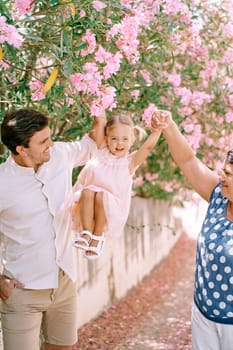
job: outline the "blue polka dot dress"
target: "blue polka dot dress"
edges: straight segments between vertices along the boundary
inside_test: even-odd
[[[204,316],[215,322],[227,324],[233,324],[233,221],[227,219],[226,216],[228,199],[221,195],[221,184],[219,183],[214,189],[211,195],[210,203],[208,209],[201,231],[198,237],[197,246],[195,285],[194,299],[195,303]]]

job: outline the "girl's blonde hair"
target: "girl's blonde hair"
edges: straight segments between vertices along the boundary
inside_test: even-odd
[[[125,114],[119,114],[121,115],[116,115],[108,119],[105,126],[105,134],[107,137],[108,133],[109,129],[110,129],[120,124],[130,126],[132,130],[132,134],[133,138],[132,143],[136,142],[135,141],[135,139],[139,139],[140,142],[146,135],[147,135],[144,129],[136,124],[135,126],[130,116]]]

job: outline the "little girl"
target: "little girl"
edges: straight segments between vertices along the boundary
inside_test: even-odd
[[[80,173],[74,188],[76,202],[73,208],[73,215],[76,228],[81,227],[81,232],[75,239],[73,245],[78,248],[84,249],[84,255],[89,259],[96,259],[102,252],[105,239],[103,231],[116,237],[121,235],[127,220],[130,208],[131,198],[132,178],[136,170],[147,157],[157,142],[161,134],[162,128],[166,126],[166,112],[160,111],[154,113],[162,115],[165,124],[161,124],[161,129],[151,130],[151,133],[139,149],[131,153],[129,151],[135,140],[136,136],[140,136],[144,130],[134,126],[129,116],[122,115],[114,116],[106,122],[104,134],[104,145],[98,149],[97,155],[92,158],[85,166]]]

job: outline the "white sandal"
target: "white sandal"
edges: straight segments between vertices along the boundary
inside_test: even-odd
[[[102,254],[104,242],[105,240],[104,234],[99,236],[92,234],[92,239],[99,242],[98,243],[97,246],[90,246],[90,244],[86,250],[85,248],[85,254],[84,254],[87,259],[92,260],[96,259],[97,258]],[[95,254],[88,255],[87,252],[91,252]]]
[[[92,238],[92,234],[91,232],[87,230],[83,230],[78,236],[76,236],[74,241],[72,245],[77,248],[79,248],[85,250],[89,249],[89,244]],[[86,235],[89,236],[89,239],[82,237]]]

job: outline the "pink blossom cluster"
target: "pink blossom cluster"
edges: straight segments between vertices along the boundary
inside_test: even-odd
[[[101,74],[96,63],[86,63],[83,67],[84,73],[75,73],[70,76],[70,80],[77,92],[83,92],[95,96],[94,100],[91,103],[90,112],[91,110],[91,115],[96,116],[102,116],[106,108],[111,110],[116,107],[115,96],[115,88],[110,86],[104,85],[102,83],[103,76]]]
[[[113,26],[109,31],[107,34],[107,40],[111,40],[114,36],[118,35],[119,38],[116,40],[116,44],[119,50],[124,54],[131,64],[136,64],[136,62],[138,62],[140,55],[138,50],[139,42],[138,37],[140,28],[137,19],[137,17],[126,15],[124,19],[123,18],[122,23],[114,25]]]
[[[184,130],[187,132],[193,132],[190,134],[186,133],[185,136],[189,143],[195,152],[196,151],[197,151],[200,146],[200,142],[202,137],[201,126],[200,124],[190,124],[189,127],[186,125],[184,125]]]
[[[180,184],[176,179],[172,179],[174,180],[167,182],[163,181],[159,181],[158,184],[159,185],[161,189],[165,190],[167,192],[172,192],[178,190],[180,188]]]
[[[35,78],[34,78],[29,82],[29,86],[32,91],[31,97],[32,101],[36,101],[41,100],[45,98],[45,94],[42,91],[42,89],[44,85],[41,81]]]
[[[105,49],[100,45],[99,46],[99,47],[95,54],[95,58],[96,62],[101,63],[99,64],[104,64],[103,69],[103,76],[105,79],[109,79],[112,75],[117,73],[119,71],[121,62],[122,60],[122,55],[119,51],[114,54],[111,53]]]
[[[147,84],[147,86],[151,86],[153,81],[152,80],[150,73],[151,72],[147,72],[149,71],[145,69],[141,69],[140,72],[140,73],[146,82]]]
[[[150,127],[151,125],[151,119],[154,112],[158,110],[158,108],[152,103],[150,103],[148,107],[144,110],[144,112],[142,116],[142,119],[145,123],[147,127]]]
[[[214,96],[205,92],[196,90],[195,91],[191,91],[191,90],[185,87],[178,87],[174,89],[175,94],[176,94],[181,97],[181,103],[182,105],[191,107],[198,110],[202,105],[206,103],[210,103],[213,100]]]
[[[233,51],[231,44],[233,29],[233,1],[225,0],[220,1],[194,0],[187,2],[180,0],[120,0],[117,4],[107,1],[93,0],[83,7],[77,2],[64,0],[51,5],[48,15],[53,14],[57,25],[54,37],[58,39],[57,47],[54,43],[44,51],[44,45],[50,44],[49,40],[41,44],[36,62],[29,73],[33,78],[29,84],[32,100],[40,100],[46,98],[42,88],[43,75],[54,63],[54,56],[58,65],[61,78],[57,82],[64,92],[63,104],[71,106],[78,100],[90,109],[91,115],[101,116],[106,109],[113,110],[119,101],[121,105],[134,107],[140,109],[149,101],[154,101],[158,106],[162,104],[169,110],[174,109],[184,121],[182,125],[194,150],[202,146],[205,161],[214,162],[223,155],[223,149],[232,142],[231,124],[233,120],[233,79],[230,73],[233,68]],[[4,16],[0,16],[1,69],[8,69],[10,80],[15,86],[25,73],[22,62],[25,57],[30,57],[34,41],[30,39],[30,34],[35,38],[40,36],[36,27],[30,32],[30,26],[24,32],[28,37],[24,44],[21,24],[30,20],[29,15],[40,18],[39,6],[35,0],[11,0],[5,3],[11,13],[10,23]],[[143,113],[142,118],[147,126],[150,126],[151,116],[156,109],[154,104],[150,103]],[[68,25],[60,28],[60,22],[56,19],[60,10],[67,8],[68,15],[61,20]],[[8,62],[13,57],[5,42],[17,49],[23,45],[22,50],[15,50],[15,62]],[[85,32],[69,24],[78,18]],[[77,14],[71,16],[70,5],[74,5]],[[216,157],[210,156],[213,148],[217,148]],[[84,47],[74,53],[73,47]],[[43,58],[43,65],[36,64]],[[74,36],[70,35],[73,30],[77,30]],[[59,33],[67,34],[59,38]],[[218,108],[215,112],[215,103]],[[212,127],[216,125],[220,128]]]
[[[175,87],[179,87],[181,85],[182,79],[181,75],[174,69],[171,73],[164,72],[164,74],[167,78],[168,82]]]
[[[164,3],[163,9],[164,13],[165,13],[168,15],[172,14],[173,15],[182,14],[182,17],[184,21],[185,15],[189,20],[190,23],[190,13],[188,8],[186,4],[185,4],[179,0],[173,1],[175,0],[166,0]]]
[[[14,18],[18,18],[29,12],[32,8],[35,0],[15,0],[13,7],[14,9]]]
[[[81,50],[81,54],[82,56],[86,56],[93,53],[95,51],[96,45],[96,41],[95,36],[91,31],[90,29],[87,29],[85,34],[82,38],[82,42],[87,44],[87,48]]]
[[[120,23],[114,24],[111,29],[107,32],[106,38],[109,42],[112,38],[117,37],[116,44],[118,48],[124,55],[132,65],[136,64],[140,58],[139,47],[140,42],[139,37],[143,29],[149,28],[151,22],[156,20],[155,16],[157,11],[158,5],[163,2],[161,0],[153,1],[149,0],[145,1],[138,0],[136,1],[121,1],[122,5],[126,7],[131,11],[132,15],[126,14]]]
[[[84,73],[75,73],[71,75],[70,76],[70,80],[71,82],[78,92],[83,92],[86,94],[93,94],[93,95],[97,94],[101,85],[102,81],[102,76],[99,71],[96,63],[86,63],[83,67],[83,69]]]
[[[13,25],[9,24],[7,24],[6,19],[6,17],[2,16],[0,16],[0,44],[7,42],[11,45],[17,48],[21,46],[23,42],[23,37],[19,34],[17,30]]]
[[[145,176],[140,175],[134,178],[134,186],[139,187],[141,187],[143,184],[145,180],[149,182],[151,182],[158,179],[159,178],[159,174],[155,173],[146,172],[144,175]]]
[[[100,11],[105,8],[106,8],[107,5],[103,2],[98,0],[94,0],[96,1],[93,1],[93,6],[96,11]]]

